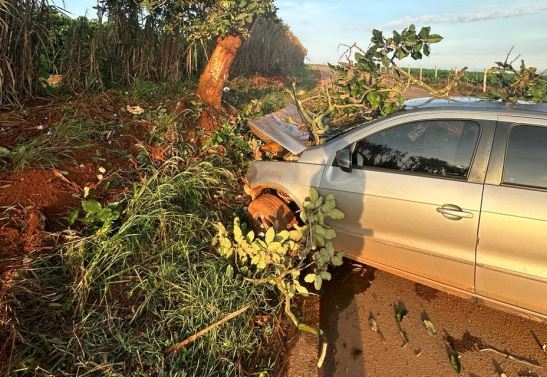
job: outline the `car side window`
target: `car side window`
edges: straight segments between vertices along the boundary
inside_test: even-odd
[[[511,128],[509,136],[506,153],[503,176],[503,183],[510,184],[547,188],[547,128],[538,126],[522,125],[517,125]]]
[[[430,120],[410,123],[383,130],[357,142],[352,155],[352,166],[358,169],[375,168],[417,173],[429,175],[463,179],[467,177],[478,138],[480,127],[476,122],[465,120]]]

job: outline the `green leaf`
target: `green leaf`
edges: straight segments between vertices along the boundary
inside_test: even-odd
[[[431,55],[430,54],[430,48],[428,44],[424,44],[423,49],[423,53],[427,56]]]
[[[241,238],[242,238],[242,231],[240,226],[238,225],[240,224],[234,224],[234,228],[233,231],[234,235],[234,239],[237,240]]]
[[[333,246],[332,242],[328,242],[325,246],[325,250],[326,254],[329,258],[333,256],[334,256],[335,252],[334,246]]]
[[[424,319],[423,322],[424,327],[425,327],[428,334],[428,335],[433,337],[437,335],[437,332],[433,324],[430,320]]]
[[[339,209],[337,208],[335,208],[330,211],[329,211],[327,215],[334,220],[340,220],[344,218],[345,216],[343,212]]]
[[[323,280],[321,276],[316,274],[314,282],[314,287],[316,290],[320,290],[322,286],[322,282]]]
[[[10,156],[11,152],[10,150],[4,147],[0,147],[0,158],[6,157]]]
[[[228,265],[226,269],[226,270],[225,274],[228,279],[233,279],[234,275],[234,270],[232,266],[230,265]]]
[[[332,258],[331,256],[330,262],[335,266],[341,266],[343,263],[343,256],[339,254],[335,255]]]
[[[431,44],[432,43],[437,43],[443,40],[443,37],[437,34],[430,34],[425,40],[426,42]]]
[[[92,199],[82,200],[82,207],[87,214],[94,214],[99,213],[102,209],[102,205],[96,200]]]
[[[309,195],[311,203],[312,202],[316,202],[319,198],[319,194],[316,188],[314,187],[310,187]]]
[[[294,229],[289,232],[290,235],[290,239],[297,242],[301,240],[303,235],[301,230],[300,229],[298,230]]]
[[[460,356],[456,353],[451,353],[450,356],[451,365],[453,369],[456,373],[460,374],[461,370],[461,363],[459,357]]]
[[[367,94],[367,100],[371,106],[374,110],[378,108],[380,104],[381,97],[380,96],[376,91],[372,91]]]
[[[295,281],[295,285],[294,285],[297,292],[301,294],[306,297],[309,295],[309,292],[307,288],[299,284],[298,281]]]
[[[275,229],[272,227],[271,227],[267,229],[265,236],[265,242],[266,244],[270,244],[274,240],[275,236]]]
[[[400,47],[396,50],[395,54],[396,58],[400,60],[404,58],[409,54]]]
[[[332,275],[327,271],[321,271],[320,274],[321,278],[324,280],[330,281],[332,277]]]
[[[111,209],[107,207],[108,208],[104,208],[97,214],[97,218],[102,221],[104,222],[108,221],[112,219],[112,211]]]
[[[311,273],[307,274],[304,278],[304,281],[308,283],[311,283],[315,281],[316,275],[315,273]]]
[[[274,242],[269,243],[268,246],[268,251],[276,253],[284,253],[284,250],[281,243],[273,241]]]
[[[370,41],[374,44],[381,44],[383,41],[383,35],[382,31],[375,29],[374,28],[372,32],[373,36]]]
[[[326,229],[325,228],[325,232],[323,236],[325,240],[331,240],[335,238],[336,236],[336,232],[334,229],[330,228]]]
[[[70,226],[74,224],[78,217],[80,212],[79,209],[76,208],[71,211],[68,217],[68,225]]]
[[[429,35],[431,29],[428,25],[427,27],[422,27],[418,35],[421,39],[426,39]]]

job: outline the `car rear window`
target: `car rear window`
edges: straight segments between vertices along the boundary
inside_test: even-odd
[[[410,123],[383,130],[357,142],[353,155],[353,164],[355,168],[365,168],[369,167],[438,176],[465,179],[468,174],[480,130],[480,126],[475,121],[461,120],[430,120]]]
[[[508,184],[530,186],[542,188],[547,188],[547,128],[538,126],[524,125],[516,125],[511,129],[508,141],[504,168],[503,177],[503,183]]]

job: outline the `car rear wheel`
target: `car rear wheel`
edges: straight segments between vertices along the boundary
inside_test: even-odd
[[[259,196],[249,204],[248,209],[249,214],[253,222],[255,227],[262,229],[266,229],[273,226],[277,230],[288,229],[297,223],[295,215],[286,203],[276,195],[268,193],[266,193]]]

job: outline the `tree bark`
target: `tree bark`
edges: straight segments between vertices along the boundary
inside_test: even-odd
[[[203,72],[200,77],[197,90],[197,94],[203,102],[212,108],[217,111],[221,111],[221,100],[224,86],[229,74],[230,67],[242,43],[242,37],[238,35],[227,35],[219,39],[207,64]]]

